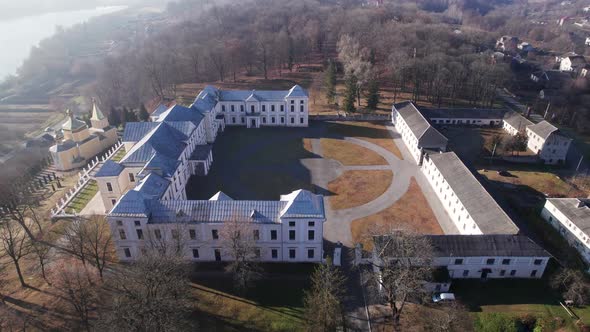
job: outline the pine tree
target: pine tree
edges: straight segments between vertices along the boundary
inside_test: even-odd
[[[379,85],[377,80],[373,78],[369,83],[368,86],[367,97],[366,95],[367,108],[371,110],[376,110],[379,102],[380,97],[379,90]]]
[[[345,82],[345,88],[343,106],[344,111],[347,113],[355,112],[356,110],[354,103],[356,98],[357,90],[357,78],[353,75],[347,75]]]
[[[121,118],[119,112],[114,108],[116,107],[111,107],[110,111],[108,115],[108,119],[111,126],[118,127],[121,123]]]
[[[325,74],[325,81],[326,97],[329,104],[335,103],[334,102],[334,101],[336,93],[335,89],[336,79],[336,69],[333,61],[329,60],[329,64]]]
[[[149,118],[149,114],[144,104],[142,103],[141,103],[138,114],[139,120],[144,122],[148,120]]]
[[[337,268],[333,266],[329,258],[326,264],[318,264],[311,277],[312,285],[310,291],[305,293],[304,297],[304,301],[306,324],[309,331],[335,331],[342,323],[342,307],[341,305],[344,293],[345,285],[345,278]]]

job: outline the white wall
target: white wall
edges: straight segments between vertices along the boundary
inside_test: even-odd
[[[495,256],[473,257],[437,257],[433,264],[437,266],[446,266],[449,271],[450,276],[454,279],[473,278],[481,278],[483,269],[488,269],[492,271],[487,274],[487,278],[541,278],[547,265],[549,257],[503,257]]]
[[[577,249],[586,262],[590,263],[590,235],[580,229],[573,223],[559,210],[548,199],[541,213],[541,217],[554,227],[573,247]]]

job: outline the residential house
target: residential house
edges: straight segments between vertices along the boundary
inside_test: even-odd
[[[517,234],[520,230],[492,197],[473,174],[453,151],[444,153],[430,153],[425,156],[421,169],[447,213],[461,234],[469,235],[494,234]]]
[[[106,118],[97,105],[93,103],[92,115],[90,119],[91,123],[90,129],[85,122],[76,118],[70,110],[65,111],[68,117],[66,121],[62,126],[63,138],[54,145],[49,148],[55,168],[61,171],[67,171],[83,167],[94,157],[110,147],[117,143],[118,138],[116,128],[111,126]]]
[[[581,255],[584,260],[590,264],[590,200],[585,198],[548,198],[540,215],[555,228],[559,231],[559,232]]]
[[[584,56],[580,55],[571,55],[563,58],[560,62],[559,69],[560,71],[564,71],[573,72],[579,75],[580,74],[582,69],[586,66],[587,63]]]
[[[535,51],[535,49],[532,45],[527,42],[522,42],[518,44],[517,48],[522,51],[527,52],[531,52]]]
[[[480,126],[496,126],[502,123],[504,115],[507,111],[506,109],[490,109],[468,108],[421,108],[420,110],[424,116],[430,120],[433,125],[457,125]]]
[[[511,235],[496,234],[492,235],[426,235],[433,248],[433,259],[431,264],[436,267],[445,267],[451,279],[495,279],[516,278],[537,279],[542,278],[551,255],[527,237],[519,235]],[[376,236],[374,240],[373,254],[371,259],[374,266],[380,266],[384,257],[395,258],[395,236]]]
[[[566,72],[557,70],[546,70],[548,71],[541,70],[532,73],[530,77],[532,81],[536,83],[543,89],[549,89],[558,90],[568,86],[572,79],[570,72]]]
[[[537,154],[540,159],[547,164],[561,164],[565,162],[568,150],[572,140],[568,137],[562,134],[557,128],[546,121],[542,121],[542,122],[532,125],[526,127],[526,131],[528,139],[527,146],[530,150]]]
[[[393,105],[392,110],[392,122],[404,142],[408,148],[412,156],[417,164],[421,164],[425,150],[436,151],[446,151],[448,139],[432,126],[425,116],[418,110],[412,102],[407,101],[399,103]]]
[[[496,45],[496,49],[498,49],[502,51],[503,52],[516,52],[519,41],[518,37],[510,36],[502,36],[497,40]]]
[[[503,129],[511,135],[515,135],[520,132],[526,132],[526,127],[534,124],[519,113],[514,111],[510,111],[505,114],[503,120]]]

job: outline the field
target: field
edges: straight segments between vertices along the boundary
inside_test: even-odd
[[[26,139],[35,135],[41,134],[43,129],[60,120],[64,115],[49,109],[49,105],[30,105],[30,107],[19,105],[0,105],[0,156],[9,152],[19,145]]]
[[[414,231],[423,234],[428,234],[441,235],[443,232],[426,199],[415,179],[412,179],[408,190],[401,198],[388,208],[374,215],[353,221],[351,225],[351,230],[354,243],[364,243],[366,247],[368,244],[367,237],[372,233],[381,229],[387,231],[398,229],[402,229]]]
[[[387,163],[383,157],[376,153],[366,148],[342,140],[323,138],[320,141],[322,148],[322,153],[325,158],[333,159],[338,161],[344,165],[354,166],[355,165],[386,165]]]
[[[328,190],[334,194],[329,199],[331,208],[336,210],[341,209],[350,208],[362,205],[371,201],[378,197],[385,192],[392,182],[393,175],[391,171],[383,170],[364,170],[358,171],[354,170],[345,172],[337,179],[329,183]]]
[[[335,134],[350,137],[358,138],[377,145],[387,150],[403,161],[403,156],[391,136],[391,132],[386,128],[384,123],[376,122],[330,122],[328,125],[329,131]]]
[[[549,170],[543,170],[538,167],[532,167],[513,165],[503,167],[495,167],[492,169],[488,168],[484,170],[477,171],[489,180],[499,182],[509,189],[514,189],[520,186],[525,186],[530,188],[541,194],[551,197],[573,197],[586,196],[586,194],[573,186]],[[507,170],[511,174],[508,176],[500,176],[496,170],[497,169]]]

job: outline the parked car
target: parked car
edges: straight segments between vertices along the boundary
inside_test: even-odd
[[[507,177],[512,175],[507,171],[505,170],[500,170],[502,171],[498,171],[498,174],[501,176]]]
[[[435,293],[432,297],[433,302],[435,303],[439,303],[450,302],[455,301],[455,297],[454,293]]]

